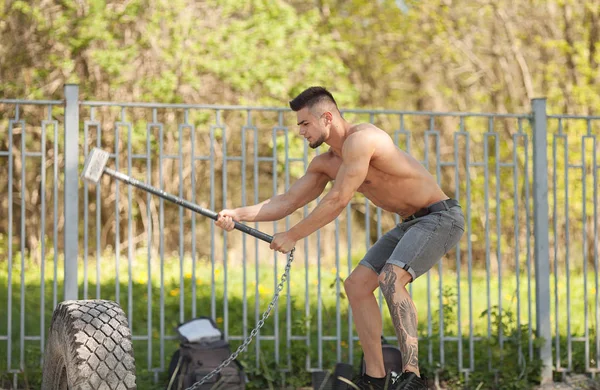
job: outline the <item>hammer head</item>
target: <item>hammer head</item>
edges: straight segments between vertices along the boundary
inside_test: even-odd
[[[81,177],[89,182],[96,184],[98,183],[103,173],[109,157],[109,153],[98,148],[93,148],[86,159]]]

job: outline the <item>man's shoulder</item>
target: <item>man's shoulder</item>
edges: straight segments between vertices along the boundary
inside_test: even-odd
[[[349,130],[347,139],[362,140],[373,138],[390,137],[385,131],[373,124],[369,123],[359,123],[361,124],[352,125]]]
[[[324,168],[330,164],[331,164],[332,159],[339,158],[333,152],[330,148],[329,150],[314,157],[311,161],[308,168],[317,171],[324,171]]]
[[[390,135],[378,127],[370,123],[362,123],[360,124],[354,125],[350,128],[344,144],[345,149],[350,145],[354,145],[355,147],[359,147],[369,145],[374,145],[372,146],[380,145],[391,140]]]
[[[358,133],[366,131],[382,131],[382,130],[372,123],[365,122],[363,123],[359,123],[351,125],[349,131],[351,134]]]

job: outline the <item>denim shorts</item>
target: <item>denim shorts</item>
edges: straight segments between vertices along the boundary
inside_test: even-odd
[[[431,268],[451,249],[458,243],[464,232],[465,219],[460,206],[455,206],[441,211],[437,211],[415,219],[401,222],[374,243],[359,264],[367,267],[379,274],[386,263],[392,264],[401,267],[411,274],[413,281]]]

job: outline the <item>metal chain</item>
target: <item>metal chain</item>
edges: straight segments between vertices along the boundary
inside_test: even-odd
[[[283,274],[272,299],[267,308],[258,322],[256,327],[252,330],[250,334],[238,348],[230,356],[211,372],[187,389],[185,390],[195,390],[197,389],[208,380],[218,373],[235,359],[236,359],[239,354],[246,349],[258,332],[270,314],[288,277],[292,261],[293,261],[295,248],[293,248],[289,254],[287,263]]]

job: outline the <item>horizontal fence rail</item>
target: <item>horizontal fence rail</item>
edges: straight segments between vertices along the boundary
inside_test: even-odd
[[[161,378],[178,343],[174,328],[180,323],[204,314],[214,318],[234,347],[247,337],[271,298],[285,265],[285,256],[271,251],[265,243],[236,231],[228,233],[216,228],[212,220],[104,176],[95,187],[77,177],[91,148],[98,147],[110,152],[109,167],[213,211],[257,203],[286,190],[306,169],[311,159],[326,149],[313,150],[296,134],[295,113],[285,108],[79,101],[67,95],[66,101],[0,100],[0,192],[0,291],[0,300],[6,303],[7,319],[0,321],[0,371],[11,375],[15,388],[26,368],[39,369],[52,312],[60,299],[112,299],[123,307],[132,330],[138,374]],[[532,114],[448,113],[350,109],[342,113],[351,122],[371,122],[388,132],[398,146],[417,158],[434,175],[446,193],[460,202],[466,217],[465,236],[432,270],[409,286],[419,314],[420,356],[423,365],[454,370],[466,378],[479,370],[495,370],[504,358],[495,349],[513,352],[522,366],[539,357],[548,365],[543,377],[574,371],[579,363],[588,374],[597,372],[600,359],[598,280],[598,117],[546,115],[544,100],[532,103]],[[331,368],[337,362],[358,363],[361,351],[342,283],[375,240],[400,221],[398,216],[378,209],[358,193],[335,222],[298,243],[289,281],[269,320],[244,355],[245,363],[258,367],[265,358],[285,374]],[[288,229],[313,210],[314,202],[279,222],[251,224],[270,235]],[[387,341],[396,341],[383,296],[377,291]],[[547,153],[547,165],[540,167],[540,153]],[[546,192],[540,191],[540,175],[546,178]]]

